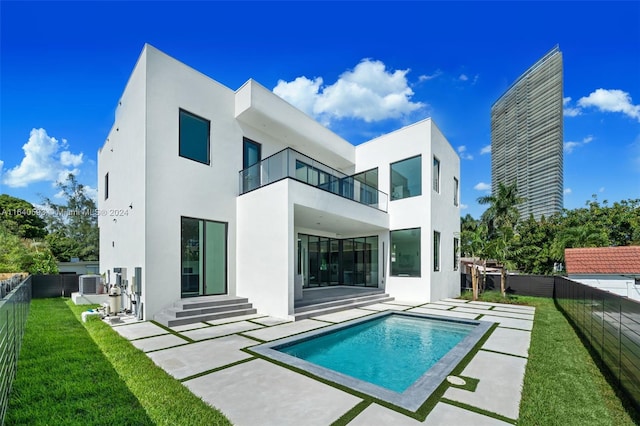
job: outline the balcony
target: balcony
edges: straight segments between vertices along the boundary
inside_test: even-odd
[[[290,148],[287,148],[239,172],[239,194],[243,194],[286,178],[290,178],[317,188],[374,208],[386,212],[388,204],[388,195],[374,187],[363,182],[359,174],[349,176]]]

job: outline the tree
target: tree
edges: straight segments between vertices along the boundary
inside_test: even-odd
[[[99,232],[97,224],[96,204],[87,194],[85,187],[77,181],[73,174],[69,174],[64,182],[59,182],[57,185],[66,200],[66,204],[57,204],[45,197],[44,202],[50,211],[45,217],[50,233],[46,238],[56,258],[61,261],[69,261],[73,256],[85,260],[99,260]]]
[[[45,242],[26,239],[22,239],[17,235],[10,232],[4,225],[0,224],[0,272],[28,272],[32,274],[44,274],[57,273],[58,271],[55,259]]]
[[[481,219],[487,224],[490,239],[494,234],[499,228],[508,227],[514,230],[520,216],[518,205],[524,202],[525,198],[517,196],[517,184],[506,185],[501,182],[498,185],[497,194],[477,198],[478,204],[489,205],[487,209],[483,214]]]
[[[514,255],[513,250],[513,241],[516,227],[520,214],[517,206],[526,200],[518,196],[516,183],[509,185],[499,182],[497,194],[481,197],[477,201],[481,204],[488,204],[489,206],[483,214],[481,219],[485,224],[487,228],[487,235],[488,241],[485,250],[485,254],[492,257],[498,262],[502,269],[501,278],[501,291],[504,296],[505,290],[506,272],[507,264],[511,265],[510,256]]]
[[[604,229],[598,228],[594,225],[589,223],[584,225],[580,225],[562,229],[556,236],[551,246],[551,253],[555,260],[562,262],[564,259],[564,249],[569,248],[594,247],[602,247],[609,246],[609,241],[607,233]]]
[[[0,194],[0,221],[7,231],[21,238],[44,238],[47,234],[46,223],[40,216],[32,204],[25,200],[11,196],[7,194]]]

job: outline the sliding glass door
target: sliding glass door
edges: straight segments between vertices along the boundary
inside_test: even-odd
[[[342,239],[338,239],[301,234],[298,238],[298,270],[303,276],[303,284],[305,288],[336,285],[348,285],[374,287],[378,286],[378,236]]]
[[[182,217],[181,222],[181,298],[207,295],[227,294],[227,223]]]

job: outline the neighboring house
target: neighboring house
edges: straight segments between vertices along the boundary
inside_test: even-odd
[[[565,261],[567,274],[569,279],[623,296],[640,301],[640,246],[624,246],[620,247],[584,248],[571,248],[565,250]]]
[[[138,266],[140,301],[145,319],[152,319],[175,302],[188,297],[211,295],[245,296],[260,313],[292,319],[295,300],[308,288],[340,285],[379,288],[397,299],[427,301],[456,296],[460,291],[457,255],[459,228],[459,156],[430,118],[356,146],[351,144],[251,79],[234,91],[146,44],[116,108],[114,125],[98,155],[99,189],[100,266],[111,284],[117,267],[127,272],[129,284]]]
[[[99,274],[100,268],[99,261],[81,261],[72,259],[71,262],[57,262],[58,269],[60,274]]]

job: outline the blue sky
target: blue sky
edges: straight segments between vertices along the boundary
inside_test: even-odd
[[[581,207],[595,193],[602,202],[640,197],[640,2],[256,2],[1,2],[0,12],[0,191],[39,204],[43,196],[56,197],[55,181],[70,171],[91,191],[95,191],[97,150],[101,147],[113,122],[115,107],[144,43],[148,43],[235,90],[250,77],[293,102],[354,144],[431,116],[461,157],[461,213],[478,217],[485,209],[475,201],[491,186],[490,107],[519,75],[558,43],[564,59],[565,208]]]

